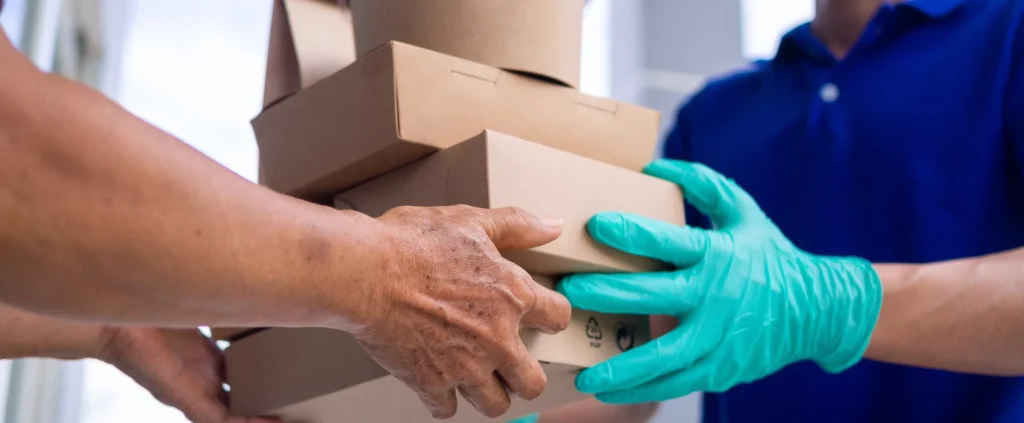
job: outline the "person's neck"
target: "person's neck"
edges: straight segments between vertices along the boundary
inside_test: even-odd
[[[837,59],[842,59],[847,55],[861,36],[869,22],[883,3],[897,3],[903,0],[816,0],[816,14],[811,23],[812,31],[826,46]]]

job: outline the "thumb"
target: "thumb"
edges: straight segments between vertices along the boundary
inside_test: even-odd
[[[470,216],[471,220],[480,225],[498,249],[531,249],[552,242],[561,235],[562,220],[557,218],[542,218],[517,207],[508,207],[494,210],[479,209],[475,214]]]

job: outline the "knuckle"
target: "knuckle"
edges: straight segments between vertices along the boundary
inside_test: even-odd
[[[495,282],[501,286],[504,302],[509,309],[518,317],[523,316],[537,301],[537,294],[529,284],[532,280],[526,272],[507,262],[499,263],[497,269]]]
[[[510,206],[502,209],[506,218],[511,219],[527,220],[533,215],[524,209],[516,206]]]
[[[502,219],[502,223],[507,227],[518,227],[527,226],[533,219],[532,214],[521,208],[512,206],[502,209],[498,216]]]
[[[556,298],[556,307],[558,311],[558,318],[551,327],[558,332],[561,332],[567,330],[571,322],[571,316],[572,312],[571,305],[567,298],[566,298],[560,294],[556,294],[552,297]]]
[[[518,291],[523,291],[530,292],[531,284],[534,284],[532,276],[521,267],[509,261],[499,254],[493,259],[499,263],[502,280],[511,286],[516,287]]]
[[[455,368],[452,374],[452,382],[456,385],[462,385],[473,390],[478,389],[480,385],[479,385],[478,381],[483,380],[484,376],[485,376],[481,370],[475,369],[476,366],[469,364]]]
[[[453,214],[462,215],[472,215],[477,213],[478,209],[474,207],[468,205],[462,204],[450,206],[446,209]]]
[[[524,361],[522,356],[523,352],[519,345],[521,341],[517,330],[507,329],[503,328],[498,330],[493,331],[489,338],[488,342],[494,347],[492,352],[496,363],[515,363]]]
[[[397,206],[387,211],[386,214],[389,215],[400,216],[398,217],[407,216],[416,213],[419,209],[413,206]]]

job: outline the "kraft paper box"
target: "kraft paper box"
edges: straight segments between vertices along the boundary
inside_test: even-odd
[[[571,87],[579,88],[584,0],[351,0],[351,4],[357,52],[360,56],[389,41],[398,41],[500,68],[538,75]]]
[[[350,11],[338,6],[336,0],[274,0],[268,51],[264,97],[264,108],[332,74],[354,62],[356,56]]]
[[[588,235],[585,227],[588,220],[598,212],[615,211],[633,213],[681,226],[685,223],[682,193],[678,186],[663,180],[492,131],[486,131],[473,138],[335,196],[336,208],[355,210],[375,217],[397,206],[442,206],[462,204],[484,208],[519,207],[538,215],[564,218],[563,233],[555,242],[528,251],[503,251],[503,255],[532,274],[551,275],[598,272],[640,272],[664,270],[664,263],[627,254],[599,244]]]
[[[351,209],[375,216],[400,205],[439,206],[462,204],[485,208],[518,206],[536,214],[564,218],[563,236],[550,244],[528,251],[504,251],[505,256],[533,274],[550,275],[597,272],[640,272],[662,270],[665,266],[658,262],[626,254],[596,243],[586,232],[585,223],[594,214],[605,211],[629,212],[680,225],[685,223],[682,193],[676,185],[659,179],[491,131],[486,131],[469,140],[420,160],[337,195],[334,202],[336,208]],[[213,329],[215,339],[233,340],[245,335],[245,329]]]
[[[210,328],[211,332],[211,338],[215,340],[234,341],[250,335],[256,331],[261,330],[256,328],[218,327],[220,328]]]
[[[575,90],[475,62],[392,41],[359,58],[355,63],[263,111],[252,123],[260,151],[263,184],[277,191],[308,200],[321,201],[347,188],[458,143],[488,128],[639,172],[651,159],[656,149],[660,115],[655,111],[606,99],[584,95]]]
[[[401,423],[436,422],[411,390],[375,363],[348,333],[324,329],[268,329],[245,338],[227,348],[226,355],[232,410],[244,416],[279,416],[287,423],[327,423],[350,422]],[[651,338],[646,316],[617,316],[574,310],[569,328],[555,336],[524,329],[521,334],[530,353],[542,363],[548,382],[547,387],[540,397],[531,402],[515,399],[509,412],[497,419],[487,419],[460,397],[457,416],[445,422],[462,423],[505,421],[587,398],[574,388],[575,377],[581,369],[595,365],[624,351],[647,342]],[[538,282],[551,287],[551,279],[537,277]]]

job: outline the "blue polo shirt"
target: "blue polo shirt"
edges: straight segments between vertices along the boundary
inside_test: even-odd
[[[877,262],[928,262],[981,255],[1024,246],[1024,0],[919,0],[881,8],[847,58],[838,62],[804,24],[785,35],[775,58],[709,84],[679,110],[676,125],[664,145],[664,156],[702,162],[734,179],[754,196],[766,212],[797,246],[815,254],[856,255]],[[704,397],[703,419],[709,423],[962,423],[1024,423],[1024,379],[976,376],[865,361],[839,375],[828,375],[811,363],[794,364],[763,380]],[[695,217],[694,224],[706,226],[706,221]]]

